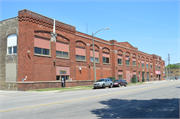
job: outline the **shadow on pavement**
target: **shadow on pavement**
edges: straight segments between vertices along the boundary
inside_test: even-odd
[[[100,109],[92,110],[91,112],[96,115],[97,115],[98,118],[179,118],[179,100],[178,98],[175,98],[171,99],[161,99],[143,100],[129,100],[117,99],[113,99],[105,101],[101,101],[100,104],[107,106],[107,107]]]

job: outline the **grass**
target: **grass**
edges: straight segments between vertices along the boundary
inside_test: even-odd
[[[82,90],[93,89],[93,86],[92,85],[88,85],[86,86],[79,86],[71,87],[57,88],[50,88],[42,89],[28,90],[29,91],[63,91],[61,92],[65,91],[69,91],[78,90]]]
[[[93,88],[93,86],[92,85],[89,85],[85,86],[79,86],[71,87],[57,88],[50,88],[42,89],[28,90],[29,91],[58,91],[62,92],[67,91],[82,90],[94,89]],[[128,86],[133,85],[138,85],[145,84],[145,82],[140,82],[136,83],[128,83],[127,87]]]
[[[145,84],[145,82],[140,82],[136,83],[128,83],[127,87],[129,85],[138,85]]]

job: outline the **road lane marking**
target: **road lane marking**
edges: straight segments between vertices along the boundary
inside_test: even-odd
[[[60,104],[69,102],[73,102],[83,100],[95,98],[107,96],[119,94],[125,93],[138,91],[141,90],[154,88],[161,87],[169,85],[179,84],[180,82],[176,83],[168,84],[163,85],[150,87],[137,89],[133,90],[126,91],[114,93],[107,94],[95,96],[83,98],[70,100],[58,102],[52,103],[43,104],[39,105],[32,106],[17,108],[13,109],[5,110],[0,111],[0,113],[5,112],[13,111],[18,110],[31,108],[45,106],[57,104]]]
[[[116,107],[108,109],[107,108],[108,111],[111,110],[121,107],[131,104],[132,103],[129,103]]]

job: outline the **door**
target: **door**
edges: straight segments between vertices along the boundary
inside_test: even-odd
[[[145,80],[145,72],[142,72],[142,80],[146,81]]]
[[[62,87],[65,87],[66,77],[67,76],[61,75]]]

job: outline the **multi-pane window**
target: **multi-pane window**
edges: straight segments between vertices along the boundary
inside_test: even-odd
[[[109,55],[110,57],[109,53],[104,53],[103,51],[103,63],[110,63],[110,60]]]
[[[159,69],[160,71],[160,67],[159,65]]]
[[[150,64],[150,68],[152,69],[153,68],[152,65],[152,61]]]
[[[133,66],[136,66],[136,58],[133,58]]]
[[[149,72],[147,72],[147,78],[149,78]]]
[[[141,61],[141,65],[143,69],[144,67],[144,61]]]
[[[123,72],[124,71],[120,70],[118,72],[118,79],[123,79]]]
[[[13,35],[9,35],[7,38],[7,54],[16,54],[17,52],[17,35],[15,34],[11,34]]]
[[[99,61],[99,51],[94,51],[95,58],[95,62],[98,63]],[[93,62],[93,50],[90,50],[90,61]]]
[[[157,66],[156,64],[156,68],[157,70]]]
[[[146,68],[149,68],[149,64],[150,63],[146,62]]]
[[[50,53],[49,54],[50,46],[50,40],[48,39],[37,37],[35,37],[34,40],[34,53],[36,54],[49,55]]]
[[[128,65],[129,67],[130,63],[130,57],[128,56],[126,56],[126,65]]]
[[[133,77],[136,77],[136,71],[133,71]]]
[[[151,73],[151,78],[153,78],[153,73]]]
[[[85,56],[86,52],[85,54],[85,48],[76,47],[76,60],[81,61],[86,61],[85,57],[86,55]]]
[[[118,55],[118,64],[122,64],[122,55]]]
[[[138,60],[138,67],[140,67],[140,60]]]
[[[69,44],[66,43],[56,42],[56,56],[59,57],[64,58],[68,58],[69,56]]]

